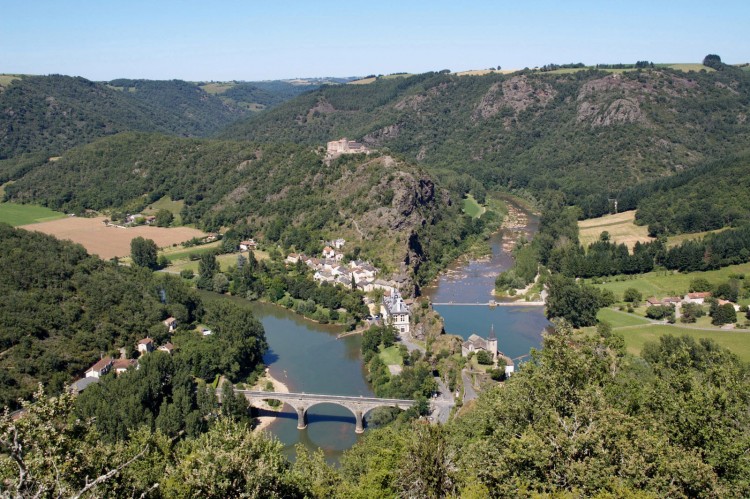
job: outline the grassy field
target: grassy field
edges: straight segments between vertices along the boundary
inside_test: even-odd
[[[4,222],[14,226],[19,226],[65,218],[66,215],[41,206],[11,203],[0,203],[0,222]],[[0,193],[0,198],[2,198],[2,193]]]
[[[729,228],[723,228],[716,230],[696,233],[682,234],[668,237],[667,243],[667,247],[671,248],[672,247],[677,246],[683,242],[683,241],[690,240],[700,239],[709,234],[723,232]]]
[[[0,74],[0,90],[2,90],[2,87],[7,87],[13,81],[19,79],[19,75],[5,74]]]
[[[182,246],[170,247],[160,250],[159,255],[164,255],[170,261],[187,260],[191,254],[197,254],[199,255],[214,250],[222,244],[218,241],[198,246],[190,247],[186,248]]]
[[[648,319],[624,312],[623,312],[609,308],[602,308],[597,315],[597,320],[607,322],[614,328],[640,325],[651,323]]]
[[[179,226],[182,222],[180,213],[184,205],[184,200],[174,201],[167,195],[156,201],[143,210],[143,215],[154,215],[158,210],[165,209],[171,212],[175,216],[174,224]]]
[[[463,201],[463,211],[468,215],[474,218],[478,218],[485,213],[486,209],[477,202],[473,195],[469,194]]]
[[[182,259],[169,260],[175,262],[167,268],[171,271],[179,272],[183,270],[192,270],[197,273],[199,264],[199,261],[193,261],[186,259],[186,256]],[[237,262],[237,258],[240,253],[232,253],[219,255],[216,258],[222,272],[227,271],[230,266],[236,266]],[[262,260],[270,258],[267,253],[262,251],[256,250],[254,253],[256,260]],[[248,253],[241,253],[246,257]],[[193,248],[194,251],[199,248]],[[208,251],[207,249],[202,252]]]
[[[653,238],[649,237],[647,227],[643,226],[638,226],[634,224],[635,216],[635,210],[612,215],[608,215],[601,217],[587,220],[579,221],[579,237],[582,245],[586,246],[598,240],[600,235],[603,231],[607,231],[610,236],[610,240],[619,243],[625,243],[631,250],[637,241],[646,242],[653,240]]]
[[[208,83],[199,87],[207,93],[215,95],[223,93],[236,85],[233,83]]]
[[[657,67],[666,67],[672,69],[686,72],[691,71],[698,71],[705,70],[708,72],[714,72],[715,69],[705,66],[701,63],[670,63],[666,64],[657,64]]]
[[[640,291],[645,299],[651,296],[661,297],[670,296],[683,296],[688,290],[691,280],[698,278],[704,278],[712,284],[718,284],[729,279],[730,274],[750,274],[750,263],[730,266],[717,270],[702,272],[680,273],[669,271],[660,271],[637,275],[631,277],[621,276],[617,278],[623,280],[609,280],[602,284],[596,284],[595,286],[602,289],[608,289],[614,292],[618,300],[622,298],[624,291],[629,288],[634,288]]]
[[[402,358],[399,349],[397,345],[392,346],[381,350],[379,354],[380,357],[386,365],[402,365]]]
[[[703,338],[708,338],[712,339],[735,354],[744,361],[750,361],[750,331],[711,331],[697,330],[684,327],[663,325],[648,325],[644,326],[634,326],[616,329],[624,336],[627,352],[639,356],[645,343],[657,341],[659,337],[669,334],[676,336],[687,335],[696,339]]]

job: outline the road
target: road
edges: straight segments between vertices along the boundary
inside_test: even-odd
[[[455,404],[452,392],[440,377],[434,377],[439,387],[439,392],[438,397],[432,399],[431,404],[433,409],[431,415],[433,421],[443,424],[448,421],[452,409]]]
[[[464,386],[464,397],[463,399],[464,403],[477,398],[477,394],[473,386],[472,382],[471,377],[466,370],[462,370],[462,379]]]

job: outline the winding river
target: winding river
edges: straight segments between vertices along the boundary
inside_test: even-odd
[[[317,324],[278,306],[252,302],[253,311],[264,326],[270,349],[264,357],[272,376],[287,385],[290,391],[327,394],[373,396],[372,390],[367,383],[359,351],[361,338],[357,336],[336,339],[341,328]],[[541,332],[547,324],[541,307],[519,306],[471,306],[439,305],[434,307],[444,318],[447,332],[467,337],[474,331],[485,337],[492,324],[498,337],[500,349],[511,358],[520,356],[541,344]],[[512,209],[518,212],[517,226],[504,229],[491,238],[492,257],[479,260],[455,262],[433,285],[423,290],[434,302],[489,302],[496,274],[512,263],[508,250],[518,233],[523,232],[529,237],[535,232],[539,221],[530,216],[517,205],[511,204]],[[322,404],[310,409],[307,414],[308,426],[303,430],[296,429],[296,413],[286,405],[279,416],[268,428],[283,444],[288,457],[294,458],[294,448],[299,442],[311,449],[321,448],[329,462],[337,462],[341,454],[355,443],[358,437],[354,431],[354,417],[349,411],[336,405]],[[248,304],[242,298],[227,297]]]

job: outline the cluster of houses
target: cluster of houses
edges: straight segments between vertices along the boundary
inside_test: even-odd
[[[693,292],[691,293],[687,293],[684,297],[674,296],[670,296],[662,298],[651,297],[646,300],[649,306],[672,306],[677,308],[687,303],[699,304],[700,305],[704,304],[706,300],[712,296],[711,292]],[[720,299],[717,301],[719,305],[730,304],[734,307],[737,312],[741,307],[735,303],[726,300]]]
[[[112,371],[118,376],[133,367],[138,369],[138,360],[125,358],[123,348],[121,357],[117,360],[109,356],[105,356],[91,366],[85,373],[85,377],[75,382],[71,386],[72,393],[79,393],[92,384],[98,382],[100,378]],[[156,350],[171,354],[174,350],[174,346],[170,341],[156,348],[154,340],[150,336],[137,341],[136,348],[141,356],[148,354]],[[167,328],[170,333],[175,331],[178,323],[174,317],[170,317],[162,322]]]
[[[344,256],[340,250],[344,247],[346,241],[342,239],[337,239],[327,243],[321,254],[321,258],[309,257],[302,254],[290,253],[285,261],[291,264],[296,264],[301,261],[315,271],[314,280],[320,283],[325,282],[351,287],[353,283],[356,288],[364,292],[370,292],[378,289],[383,290],[383,301],[380,308],[380,313],[384,322],[393,325],[399,333],[409,333],[410,313],[409,306],[399,293],[400,284],[399,280],[387,280],[376,278],[379,270],[367,261],[353,260],[346,264],[342,263]]]

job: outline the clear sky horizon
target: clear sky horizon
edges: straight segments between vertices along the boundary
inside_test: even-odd
[[[0,73],[75,75],[98,81],[119,78],[177,79],[205,81],[289,79],[297,77],[354,76],[449,69],[455,71],[501,66],[506,69],[540,66],[549,63],[632,63],[641,59],[658,63],[700,62],[706,54],[716,53],[727,63],[750,62],[750,1],[738,1],[628,1],[589,0],[508,2],[503,1],[390,1],[371,2],[297,1],[142,1],[117,2],[82,0],[0,0]]]

